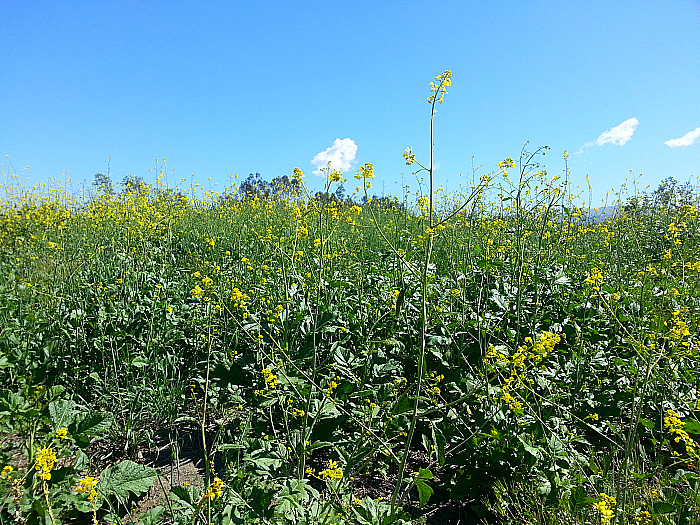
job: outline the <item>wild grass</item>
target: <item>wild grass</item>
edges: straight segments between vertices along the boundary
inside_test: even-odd
[[[544,150],[524,151],[475,184],[437,202],[435,187],[417,201],[345,203],[300,193],[282,198],[259,196],[222,199],[172,191],[160,182],[114,191],[105,185],[86,200],[74,201],[64,193],[6,186],[0,216],[0,433],[3,437],[0,523],[55,523],[77,520],[114,523],[125,516],[134,523],[409,523],[418,519],[416,509],[450,498],[479,505],[487,519],[510,523],[699,523],[698,461],[700,361],[698,282],[700,274],[697,192],[661,189],[651,198],[625,194],[606,216],[597,216],[572,193],[568,175],[552,178],[539,163]],[[133,501],[158,481],[159,472],[140,461],[138,452],[162,432],[196,424],[203,451],[203,486],[174,486],[164,503],[141,517],[130,512]],[[438,76],[430,109],[441,101],[448,76]],[[374,175],[370,164],[357,171],[363,193]],[[344,180],[341,174],[328,168],[326,194]],[[404,156],[409,164],[418,163],[410,148]],[[423,168],[432,182],[432,161]]]

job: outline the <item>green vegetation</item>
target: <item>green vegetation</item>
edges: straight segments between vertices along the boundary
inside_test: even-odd
[[[551,177],[538,162],[545,150],[525,151],[459,194],[440,198],[432,185],[432,160],[423,167],[409,148],[405,160],[428,174],[429,188],[416,202],[374,201],[366,193],[374,176],[370,163],[358,170],[362,205],[331,197],[344,181],[339,171],[326,170],[327,189],[312,197],[305,193],[301,170],[278,192],[231,192],[199,198],[156,184],[129,181],[117,192],[102,174],[89,201],[74,202],[61,192],[7,185],[0,211],[0,468],[0,523],[258,523],[423,523],[431,518],[420,513],[450,500],[472,501],[475,517],[507,523],[698,523],[700,441],[700,235],[696,192],[667,181],[654,195],[627,195],[605,216],[575,203],[567,177]],[[160,504],[143,513],[132,510],[142,496],[165,482],[163,473],[142,458],[164,435],[175,452],[184,428],[193,429],[201,452],[202,484],[178,484],[172,478]],[[431,132],[436,101],[442,103],[450,77],[447,71],[431,85]]]

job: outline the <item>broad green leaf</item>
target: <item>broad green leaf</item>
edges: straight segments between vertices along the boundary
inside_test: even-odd
[[[412,406],[408,397],[403,393],[399,398],[396,403],[392,409],[392,414],[399,414],[411,411],[413,407]]]
[[[66,428],[74,421],[77,413],[76,408],[76,403],[71,400],[59,400],[49,403],[49,412],[54,428],[57,429],[65,427]]]
[[[683,427],[683,429],[692,434],[699,434],[700,436],[700,423],[699,423],[694,420],[691,419],[687,419],[683,421],[685,424]]]
[[[137,356],[132,360],[131,365],[138,368],[143,368],[151,365],[151,362],[147,359],[143,357],[139,356]]]
[[[432,473],[429,469],[419,468],[418,475],[418,479],[432,479],[433,475]]]
[[[421,508],[427,503],[434,492],[432,488],[420,479],[415,480],[415,484],[419,494],[419,504]]]
[[[65,388],[61,385],[56,385],[49,388],[46,393],[46,399],[51,400],[55,399],[61,395],[65,392]]]
[[[196,500],[198,496],[192,492],[194,487],[187,488],[182,486],[175,486],[170,489],[170,495],[172,496],[177,500],[184,503],[188,506],[192,506]]]
[[[114,418],[112,414],[108,412],[90,412],[81,420],[77,421],[72,430],[76,435],[96,436],[100,436],[106,433],[112,425]]]
[[[129,497],[129,493],[140,495],[147,491],[154,483],[157,476],[157,471],[151,467],[143,466],[129,460],[125,460],[116,465],[109,467],[102,472],[100,476],[100,480],[96,488],[99,494],[103,496],[115,495],[123,501]]]
[[[151,509],[141,516],[138,521],[142,525],[156,525],[162,523],[164,516],[165,512],[165,508],[159,505]]]

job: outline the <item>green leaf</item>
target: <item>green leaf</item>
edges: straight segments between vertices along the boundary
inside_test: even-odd
[[[332,443],[328,441],[314,441],[314,442],[307,446],[306,449],[307,453],[313,451],[317,449],[324,448],[328,447],[332,445]]]
[[[159,505],[151,509],[141,516],[138,521],[142,525],[156,525],[162,523],[165,511],[164,507]]]
[[[113,422],[114,418],[112,414],[108,412],[90,412],[83,418],[75,423],[74,427],[71,430],[73,434],[77,435],[96,436],[100,436],[106,433],[110,428]]]
[[[392,414],[399,414],[411,411],[413,407],[412,406],[408,397],[403,393],[399,398],[396,403],[392,409]]]
[[[430,479],[434,478],[432,473],[429,469],[419,468],[418,475],[418,479]]]
[[[654,430],[655,426],[654,422],[653,422],[650,420],[642,418],[640,418],[639,422],[644,426],[649,429]]]
[[[150,467],[143,466],[129,460],[125,460],[116,465],[109,467],[102,472],[100,476],[100,480],[96,488],[99,494],[103,496],[115,495],[123,501],[128,498],[130,492],[138,496],[147,491],[154,483],[157,476],[157,471]]]
[[[669,503],[665,502],[655,502],[653,505],[653,509],[654,513],[659,514],[668,514],[676,512],[677,507]]]
[[[65,388],[61,385],[54,385],[48,389],[46,393],[46,399],[51,400],[55,399],[65,392]]]
[[[683,421],[685,424],[683,428],[685,430],[689,433],[692,434],[696,434],[700,435],[700,423],[694,420],[690,419],[687,419]]]
[[[187,506],[192,506],[196,498],[194,497],[195,495],[189,490],[185,487],[181,486],[173,486],[169,491],[171,496],[178,500],[187,504]]]
[[[518,439],[523,444],[524,450],[530,454],[535,458],[539,458],[542,456],[542,452],[540,448],[531,446],[527,441],[522,435],[518,435]]]
[[[415,480],[415,484],[419,494],[419,506],[422,507],[427,503],[434,492],[432,488],[420,479]]]
[[[138,356],[132,360],[131,365],[138,368],[143,368],[151,365],[151,362],[147,359],[143,357],[139,356]]]
[[[74,421],[77,414],[75,401],[70,400],[60,400],[49,403],[49,413],[55,429],[66,428]]]

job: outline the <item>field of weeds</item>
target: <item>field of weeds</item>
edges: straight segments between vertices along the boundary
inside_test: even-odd
[[[88,199],[75,200],[63,192],[7,184],[0,212],[0,523],[325,523],[394,524],[409,523],[698,523],[700,442],[700,235],[696,192],[668,181],[652,194],[629,194],[604,214],[575,205],[567,177],[550,177],[538,163],[544,150],[524,151],[460,193],[437,199],[430,162],[421,166],[409,148],[404,155],[408,164],[428,173],[429,185],[420,199],[339,200],[333,195],[344,176],[328,168],[326,192],[306,194],[301,171],[276,191],[202,196],[169,189],[162,181],[113,188],[103,177]],[[431,105],[441,101],[450,77],[443,73],[432,86]],[[372,184],[373,168],[367,163],[357,172],[362,196]]]

